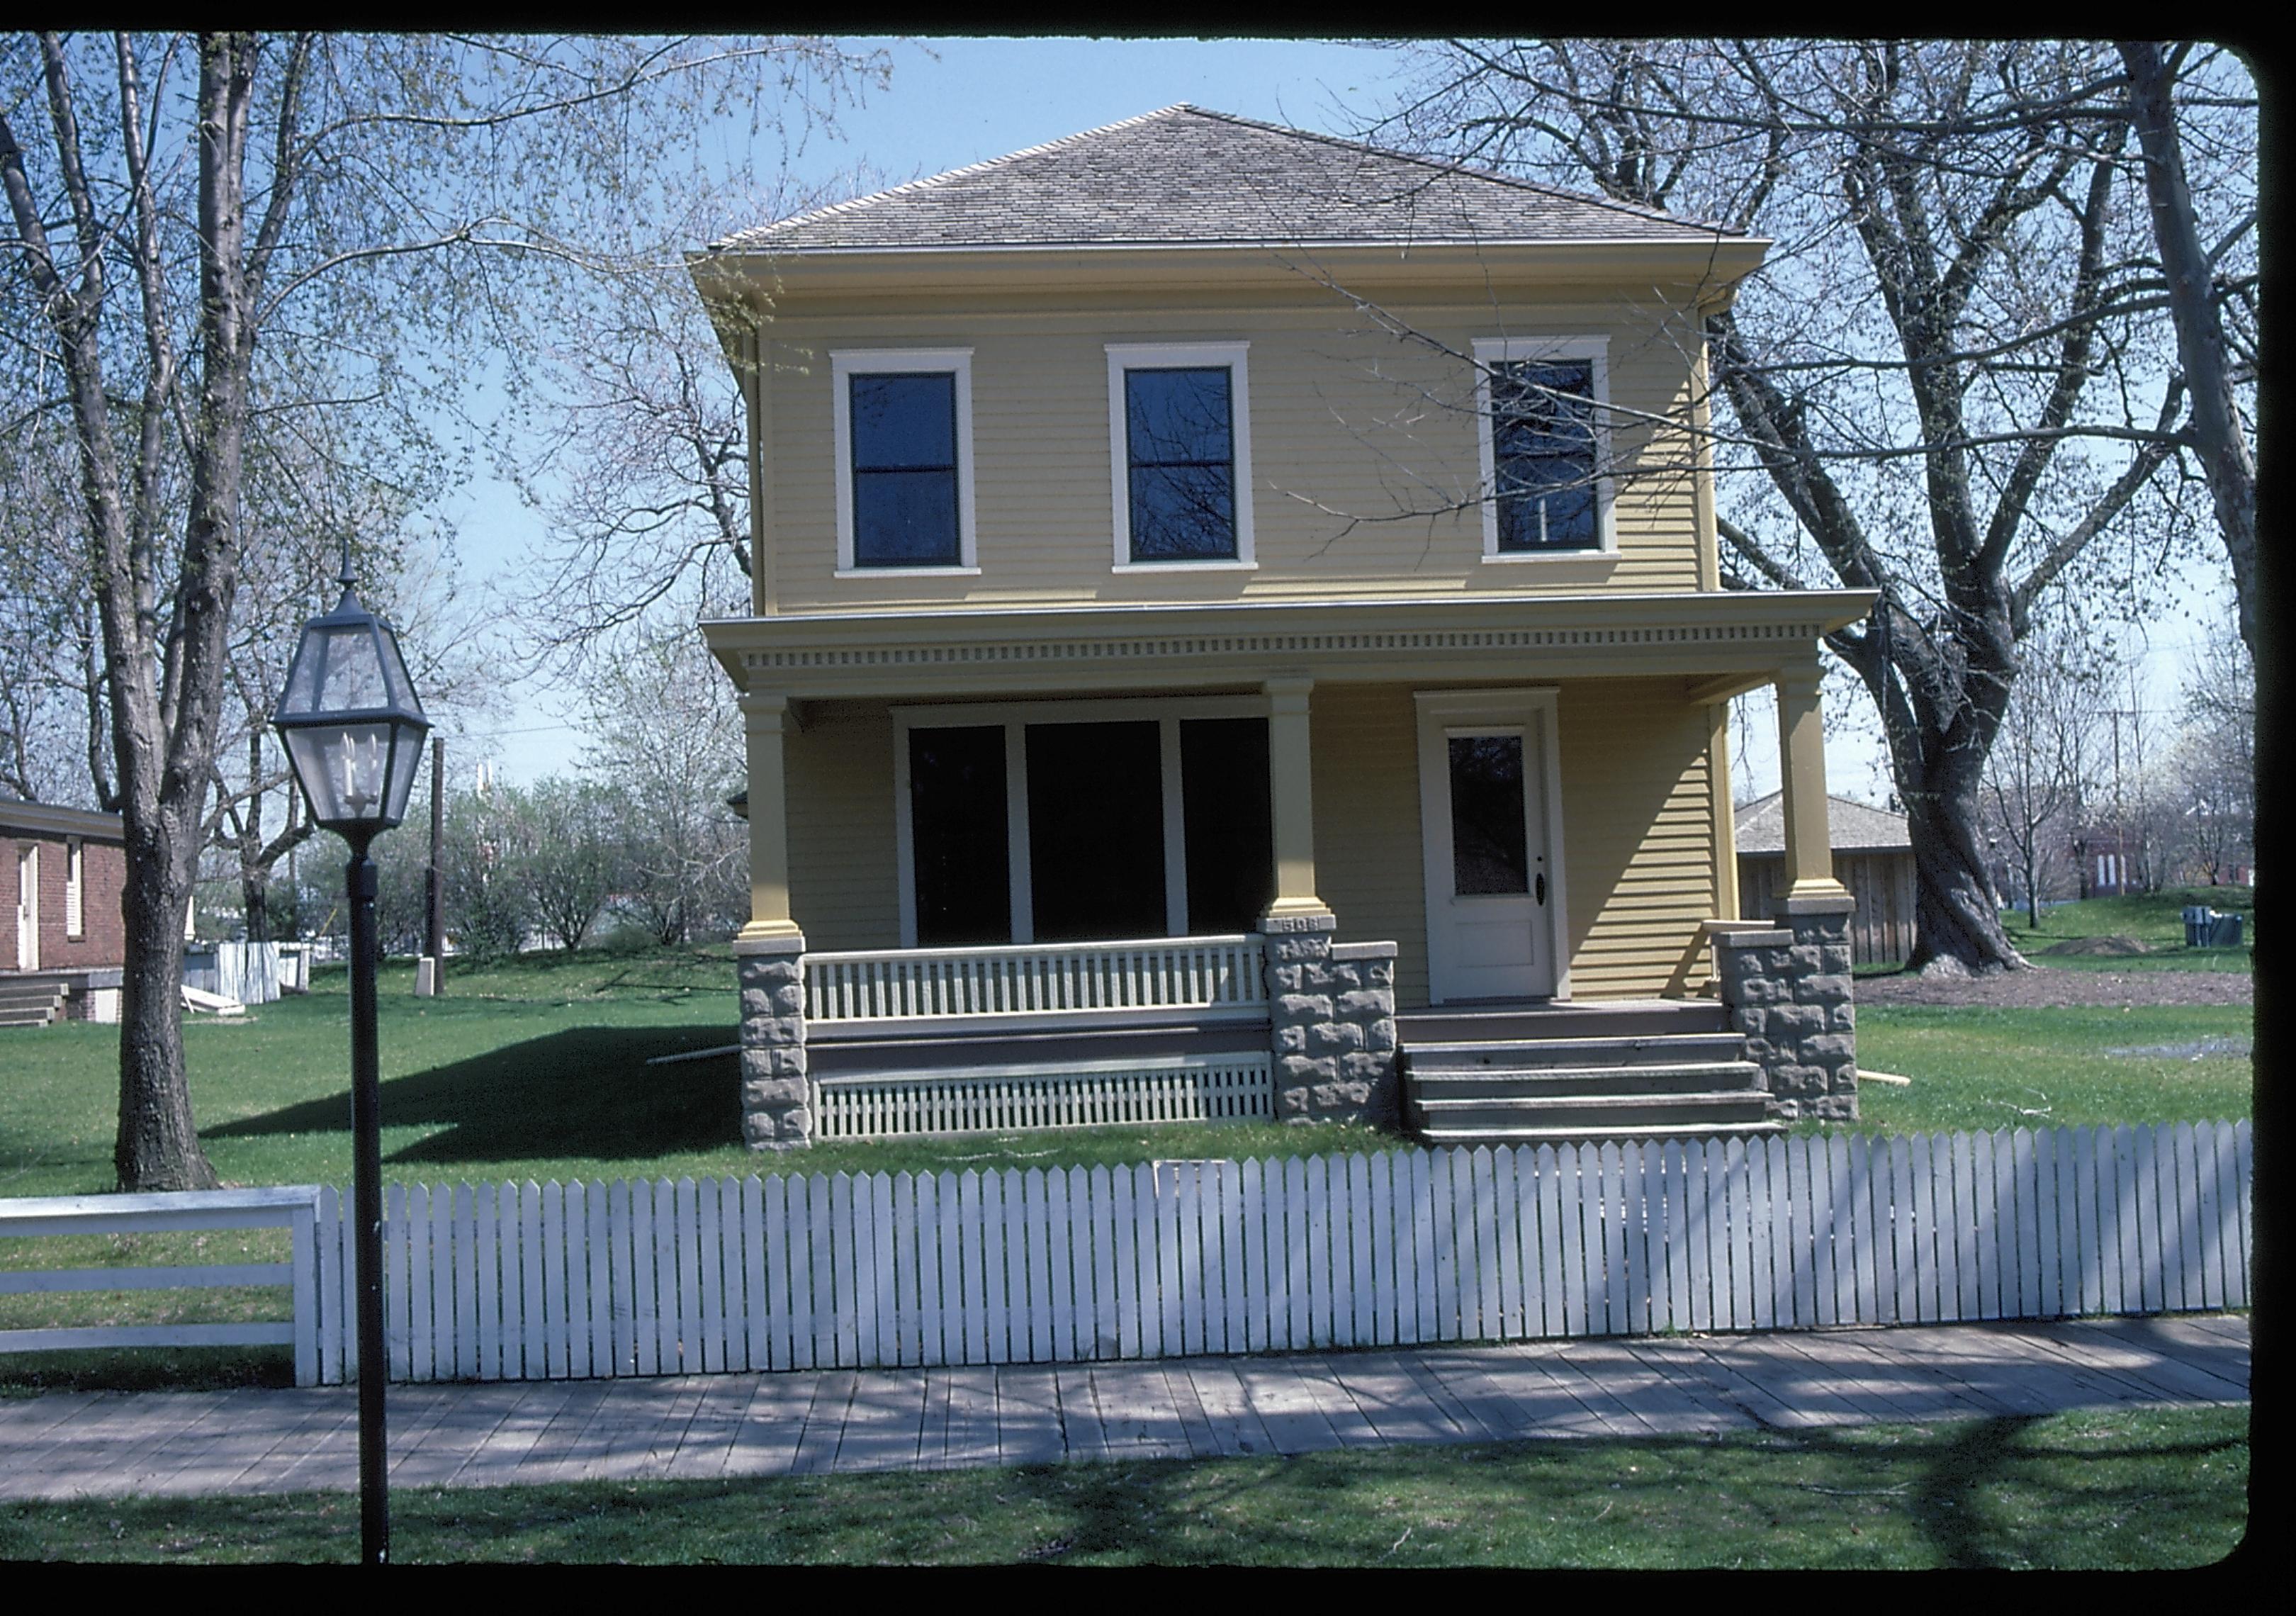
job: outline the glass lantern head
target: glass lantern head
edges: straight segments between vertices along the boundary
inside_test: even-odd
[[[343,596],[334,610],[306,624],[273,720],[316,824],[346,836],[372,833],[402,823],[429,724],[414,693],[391,626],[360,604],[349,582],[347,560]]]

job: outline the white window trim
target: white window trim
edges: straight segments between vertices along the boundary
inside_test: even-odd
[[[1113,527],[1113,572],[1173,572],[1255,570],[1247,341],[1209,343],[1111,343],[1104,345],[1108,358]],[[1231,414],[1237,556],[1210,560],[1135,562],[1130,555],[1129,468],[1128,420],[1124,381],[1127,369],[1225,367],[1232,375]]]
[[[838,555],[836,578],[934,577],[971,576],[979,574],[974,515],[973,446],[971,373],[972,349],[832,350],[832,362]],[[853,503],[849,378],[855,375],[890,372],[945,373],[955,376],[960,559],[957,566],[863,566],[857,563]]]
[[[84,885],[85,860],[84,841],[77,836],[67,839],[65,896],[66,937],[77,941],[84,937]]]
[[[1028,790],[1025,735],[1027,725],[1155,720],[1160,726],[1168,936],[1187,936],[1185,849],[1178,725],[1183,719],[1268,717],[1268,703],[1264,694],[1245,695],[906,706],[892,708],[897,863],[901,947],[918,947],[908,736],[911,728],[1000,727],[1005,736],[1009,923],[1014,944],[1033,943],[1033,883],[1029,858]]]
[[[1483,537],[1483,561],[1501,564],[1567,562],[1617,554],[1613,505],[1614,480],[1600,470],[1611,464],[1611,437],[1609,416],[1608,337],[1603,334],[1473,339]],[[1520,360],[1591,360],[1597,474],[1595,480],[1599,542],[1597,547],[1538,552],[1502,552],[1499,547],[1496,457],[1493,439],[1490,378],[1493,365]]]

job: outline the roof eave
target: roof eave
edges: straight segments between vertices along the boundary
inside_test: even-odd
[[[1725,307],[1771,245],[1767,239],[1717,235],[1709,237],[1386,242],[1269,242],[803,248],[723,247],[688,257],[698,286],[715,283],[730,297],[759,308],[817,295],[892,295],[914,291],[1009,290],[1038,283],[1175,285],[1194,283],[1233,286],[1240,279],[1345,284],[1349,281],[1534,284],[1615,280],[1685,287],[1704,310]]]

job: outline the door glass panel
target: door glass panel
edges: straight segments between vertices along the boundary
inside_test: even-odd
[[[1459,896],[1527,893],[1530,889],[1525,815],[1522,737],[1517,734],[1448,738],[1449,774],[1455,891]]]
[[[1167,931],[1160,725],[1152,721],[1030,725],[1026,729],[1030,883],[1035,938],[1040,942],[1160,937]]]
[[[1004,730],[1001,726],[912,729],[909,733],[911,812],[918,943],[924,947],[1011,942]]]

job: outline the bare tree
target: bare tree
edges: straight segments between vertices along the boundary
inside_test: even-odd
[[[726,804],[744,775],[741,726],[731,687],[715,668],[698,636],[682,627],[656,638],[623,637],[618,644],[599,648],[590,699],[592,744],[583,767],[611,792],[623,833],[618,893],[660,944],[675,944],[736,927],[747,911],[747,834]]]
[[[193,1188],[216,1182],[195,1135],[177,1023],[183,918],[204,834],[231,651],[231,625],[250,537],[244,516],[253,423],[278,412],[337,412],[402,466],[434,459],[430,412],[465,394],[467,367],[489,350],[514,375],[525,363],[550,266],[573,266],[628,212],[642,212],[668,165],[668,142],[742,104],[756,118],[826,104],[863,64],[816,42],[710,43],[222,34],[155,37],[43,35],[0,48],[0,179],[11,224],[0,300],[6,355],[38,417],[68,422],[77,455],[88,578],[101,621],[103,693],[128,852],[117,1174],[129,1189]]]
[[[1767,266],[1702,332],[1712,365],[1726,584],[1795,588],[1827,578],[1882,592],[1870,619],[1827,638],[1874,700],[1916,849],[1921,965],[1992,970],[2021,964],[1993,910],[1980,825],[1983,773],[2021,666],[2020,644],[2049,592],[2070,582],[2100,599],[2159,570],[2161,545],[2191,545],[2191,527],[2163,471],[2185,445],[2186,381],[2167,363],[2169,289],[2136,196],[2126,81],[2110,50],[2046,43],[1810,43],[1681,40],[1451,44],[1431,51],[1420,94],[1390,124],[1449,154],[1597,186],[1612,197],[1775,237]]]
[[[2254,667],[2244,644],[2227,638],[2207,643],[2188,662],[2184,683],[2180,732],[2170,756],[2185,829],[2185,855],[2190,868],[2210,886],[2232,882],[2236,869],[2253,865],[2258,787],[2256,769],[2256,682]]]
[[[594,783],[553,776],[537,781],[525,796],[533,831],[525,878],[533,911],[541,927],[570,952],[578,949],[611,898],[616,874],[616,805],[610,794]]]
[[[2253,390],[2257,357],[2258,278],[2255,273],[2257,210],[2250,190],[2235,193],[2231,217],[2214,220],[2220,233],[2212,246],[2202,242],[2201,208],[2185,157],[2184,126],[2194,123],[2196,140],[2213,148],[2210,178],[2254,159],[2252,127],[2235,118],[2226,130],[2222,86],[2208,75],[2220,53],[2184,42],[2168,49],[2151,42],[2123,42],[2117,47],[2126,70],[2128,99],[2142,152],[2144,183],[2184,382],[2192,398],[2192,417],[2185,435],[2210,490],[2234,585],[2241,636],[2254,658],[2259,636],[2254,459],[2242,395]]]
[[[2017,865],[2030,926],[2038,929],[2041,896],[2062,876],[2085,797],[2093,792],[2106,693],[2103,672],[2091,665],[2089,637],[2054,623],[2030,630],[2022,647],[2023,667],[2004,713],[1983,775],[1988,825],[1995,828]]]

